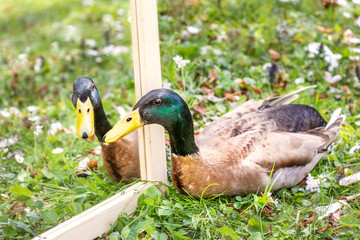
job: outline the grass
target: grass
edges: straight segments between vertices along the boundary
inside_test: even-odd
[[[246,196],[197,199],[179,194],[172,185],[166,186],[167,192],[163,197],[155,186],[139,199],[138,210],[131,216],[121,215],[110,231],[101,237],[113,239],[222,239],[341,239],[358,238],[360,233],[359,200],[355,199],[343,211],[339,222],[332,217],[318,218],[321,213],[316,208],[336,202],[339,197],[360,193],[360,183],[344,186],[339,186],[339,179],[359,170],[360,152],[349,153],[350,149],[360,142],[359,71],[356,44],[349,44],[344,38],[345,30],[351,29],[355,37],[360,36],[360,28],[354,23],[360,14],[360,5],[349,3],[348,7],[325,7],[310,0],[296,2],[212,0],[202,1],[195,5],[187,5],[180,1],[162,1],[158,2],[163,82],[167,83],[185,99],[193,113],[196,131],[200,131],[211,121],[247,99],[259,99],[296,90],[301,86],[316,84],[318,89],[304,92],[296,102],[314,106],[327,121],[338,106],[349,116],[328,156],[321,160],[311,173],[316,178],[323,173],[327,182],[320,184],[320,193],[307,190],[304,185],[272,192],[271,198],[278,201],[278,206],[272,203],[267,195],[256,193]],[[92,5],[85,5],[80,1],[15,1],[4,1],[0,7],[0,111],[0,140],[13,139],[15,143],[7,142],[7,152],[1,147],[0,190],[0,239],[30,239],[100,202],[126,187],[124,183],[113,183],[106,174],[100,157],[88,152],[98,146],[97,142],[87,142],[75,137],[72,127],[75,123],[75,112],[70,101],[73,80],[80,76],[88,76],[94,79],[103,99],[104,108],[113,124],[120,118],[115,107],[120,106],[128,110],[135,100],[130,46],[131,42],[128,1],[97,1]],[[312,42],[321,43],[342,56],[334,70],[322,54],[310,57],[306,47]],[[98,161],[98,167],[81,178],[76,172],[79,164],[84,157]],[[178,54],[191,62],[180,71],[172,59]],[[343,78],[334,84],[324,77],[327,70],[333,76],[338,74]],[[109,45],[120,46],[118,54],[108,54]],[[188,25],[201,30],[196,34],[186,33]],[[41,134],[34,134],[37,124],[43,126]],[[64,152],[57,154],[52,153],[55,148],[62,148]],[[93,46],[86,39],[94,39],[97,45]],[[14,155],[21,161],[21,155],[25,160],[19,165]],[[350,14],[349,19],[343,16],[344,12]],[[269,48],[277,52],[269,55]],[[36,111],[28,106],[37,106]]]

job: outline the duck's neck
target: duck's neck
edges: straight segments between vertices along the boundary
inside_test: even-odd
[[[170,138],[170,142],[172,153],[173,153],[180,156],[184,156],[197,153],[199,151],[198,148],[195,143],[193,123],[190,112],[189,111],[189,115],[185,115],[180,118],[167,129]]]
[[[109,122],[102,106],[102,103],[100,102],[99,106],[94,109],[94,120],[95,134],[100,143],[101,142],[103,137],[112,127]]]

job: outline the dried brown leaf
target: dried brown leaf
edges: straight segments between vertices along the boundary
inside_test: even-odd
[[[98,166],[98,162],[96,160],[91,160],[87,165],[93,172]]]
[[[93,149],[85,149],[85,151],[96,156],[102,156],[100,155],[102,154],[97,151]]]
[[[323,6],[326,8],[330,7],[331,6],[338,6],[337,1],[338,0],[319,0],[321,1]]]
[[[206,99],[207,98],[203,98],[201,101],[196,104],[197,105],[193,107],[194,111],[196,111],[203,119],[205,112],[206,114],[206,110],[205,107],[202,106],[202,104]]]
[[[262,93],[262,90],[259,88],[253,85],[250,86],[253,91],[259,95],[263,94]]]
[[[218,74],[216,73],[215,69],[210,69],[208,75],[208,79],[210,83],[211,83],[215,82],[218,78]]]
[[[343,196],[339,198],[336,199],[340,200],[344,200],[348,202],[352,201],[356,199],[359,199],[360,197],[360,193],[357,194],[349,196]]]
[[[341,89],[344,93],[346,95],[351,95],[351,93],[350,89],[348,85],[345,85],[341,87]]]
[[[23,116],[22,121],[24,125],[27,129],[30,129],[32,125],[32,122],[27,118],[29,117],[24,117]]]
[[[324,93],[323,93],[319,95],[319,99],[328,99],[329,97],[329,95]]]
[[[276,60],[280,59],[281,56],[280,53],[279,53],[275,50],[271,48],[271,49],[268,50],[269,55],[271,59]]]
[[[18,74],[16,73],[14,73],[12,79],[10,83],[12,89],[15,89],[18,83]]]
[[[214,88],[204,83],[201,85],[201,92],[207,95],[212,93],[216,90]]]
[[[327,231],[328,228],[321,228],[315,231],[318,233],[322,233],[326,231]]]
[[[333,31],[329,28],[328,28],[321,26],[317,26],[317,28],[316,29],[324,33],[329,34]]]
[[[309,219],[305,221],[304,226],[305,227],[309,224],[311,224],[313,222],[316,215],[317,214],[313,214]]]
[[[223,94],[227,101],[234,102],[238,100],[239,98],[240,97],[236,94],[233,94],[229,92],[224,91],[224,92]]]

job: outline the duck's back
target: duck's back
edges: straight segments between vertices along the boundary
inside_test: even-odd
[[[273,190],[283,187],[293,186],[302,180],[328,151],[328,147],[339,133],[341,124],[345,116],[335,116],[329,127],[326,122],[314,108],[306,105],[288,104],[261,108],[264,102],[249,101],[219,118],[208,126],[196,139],[197,144],[201,150],[200,154],[204,164],[214,168],[217,176],[222,175],[223,184],[229,186],[228,195],[245,194],[258,190],[263,191],[269,178],[272,167],[275,161],[274,177],[281,173],[283,176],[279,178],[274,186]]]

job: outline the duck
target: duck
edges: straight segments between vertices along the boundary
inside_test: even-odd
[[[194,137],[194,130],[192,116],[186,103],[176,92],[166,89],[155,89],[144,95],[135,105],[132,110],[109,131],[103,137],[104,142],[110,143],[118,140],[142,126],[152,124],[159,124],[165,128],[169,135],[171,151],[171,173],[172,183],[179,192],[190,195],[197,198],[220,195],[232,196],[237,195],[245,195],[255,192],[264,192],[269,181],[272,186],[271,191],[294,186],[304,179],[315,166],[329,151],[330,146],[338,134],[345,117],[338,108],[327,123],[315,108],[307,105],[289,104],[294,100],[299,97],[298,93],[317,86],[308,86],[287,95],[259,101],[250,100],[238,106],[231,111],[218,118],[209,125],[199,134]]]
[[[102,102],[98,91],[93,80],[87,77],[81,77],[76,79],[73,85],[73,91],[71,100],[76,110],[77,114],[76,137],[84,139],[92,138],[96,137],[100,143],[103,162],[106,171],[111,179],[117,182],[121,181],[130,182],[135,178],[140,178],[140,171],[138,147],[138,140],[137,133],[134,132],[121,140],[113,143],[106,143],[102,141],[103,137],[112,127],[108,120],[103,108]]]

